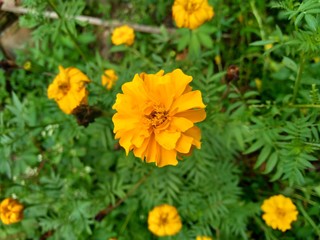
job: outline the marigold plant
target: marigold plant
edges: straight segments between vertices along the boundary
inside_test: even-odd
[[[182,227],[182,223],[178,212],[176,208],[173,206],[167,204],[163,204],[156,207],[149,212],[148,219],[148,229],[154,234],[160,237],[167,236],[172,236],[176,234],[180,231]]]
[[[172,7],[172,14],[174,21],[175,19],[176,24],[179,28],[183,28],[183,27],[187,28],[192,29],[198,28],[200,26],[205,22],[209,20],[214,16],[214,12],[213,7],[209,5],[208,0],[175,0],[175,1]]]
[[[118,94],[113,108],[117,111],[112,119],[114,124],[115,139],[119,139],[120,145],[124,148],[127,154],[132,150],[135,156],[146,160],[146,162],[155,162],[158,167],[169,165],[175,165],[178,163],[177,158],[181,158],[182,155],[189,154],[193,147],[201,148],[201,133],[199,128],[193,124],[204,120],[206,115],[200,91],[192,91],[189,85],[193,78],[185,74],[178,68],[172,72],[165,74],[162,70],[155,74],[151,74],[141,73],[140,75],[136,74],[133,80],[129,83],[125,83],[122,87],[123,94]]]
[[[113,87],[115,83],[118,79],[118,75],[116,73],[113,69],[109,69],[105,70],[103,75],[101,77],[101,81],[102,85],[106,87],[109,90]]]
[[[22,220],[23,218],[23,209],[24,209],[23,205],[18,202],[17,200],[10,198],[5,198],[0,204],[0,217],[1,221],[5,224],[11,224],[16,223]]]
[[[297,210],[291,199],[283,196],[284,195],[276,195],[264,200],[264,201],[261,207],[264,213],[262,217],[268,226],[272,227],[274,229],[278,229],[284,232],[290,229],[291,229],[291,224],[292,222],[297,220],[298,211]]]
[[[47,93],[49,99],[54,99],[57,103],[61,110],[67,114],[71,114],[73,110],[77,107],[82,104],[87,104],[88,91],[86,89],[86,84],[90,82],[90,79],[83,73],[79,69],[72,67],[65,68],[59,65],[59,74],[55,78],[48,88]]]
[[[134,42],[135,36],[134,29],[127,25],[123,25],[114,29],[113,33],[112,31],[112,35],[111,39],[113,44],[115,45],[119,45],[124,44],[128,46],[132,45]]]

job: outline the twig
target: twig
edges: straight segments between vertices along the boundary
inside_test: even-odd
[[[103,218],[113,210],[121,205],[131,194],[135,192],[142,183],[144,183],[151,174],[152,173],[152,169],[148,174],[144,176],[131,188],[125,196],[117,201],[114,205],[110,205],[106,208],[102,210],[95,216],[95,220],[98,221],[102,221]]]
[[[132,27],[135,31],[142,32],[158,34],[161,33],[161,28],[159,27],[143,25],[130,23],[127,23],[116,20],[111,20],[109,21],[103,20],[99,18],[87,16],[79,15],[81,16],[72,17],[68,17],[74,19],[81,22],[87,23],[93,25],[100,26],[108,28],[112,28],[126,24]],[[0,10],[19,14],[40,14],[34,10],[16,6],[10,6],[4,5]],[[47,11],[40,13],[47,18],[56,19],[60,18],[59,17],[56,12]],[[171,28],[167,28],[166,30],[171,33],[175,32],[175,29]]]

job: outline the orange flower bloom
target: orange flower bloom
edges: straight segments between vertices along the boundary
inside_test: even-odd
[[[211,237],[203,236],[198,236],[197,235],[196,240],[212,240],[212,238]]]
[[[183,27],[191,29],[195,29],[201,25],[205,22],[209,20],[214,16],[214,12],[212,7],[208,4],[208,0],[175,0],[173,5],[172,7],[172,11],[173,17],[176,23],[177,27],[181,28]]]
[[[88,77],[78,69],[73,67],[66,68],[66,69],[59,65],[59,74],[55,78],[53,82],[49,85],[47,93],[49,99],[54,99],[57,103],[62,111],[69,115],[73,110],[81,104],[87,104],[87,99],[88,93],[86,89],[86,83],[89,83],[90,81]]]
[[[118,77],[114,70],[110,69],[106,70],[105,70],[104,74],[101,77],[101,81],[103,86],[106,86],[107,89],[110,90],[118,79]]]
[[[262,217],[268,226],[272,227],[274,229],[278,229],[284,232],[289,229],[291,229],[291,223],[296,220],[297,220],[298,210],[297,212],[296,207],[293,203],[290,198],[285,197],[282,195],[275,195],[277,196],[273,196],[268,199],[264,200],[263,205],[262,203],[261,209],[265,212]]]
[[[149,212],[148,219],[148,229],[154,234],[160,237],[165,236],[171,236],[176,234],[181,230],[182,226],[181,220],[176,208],[172,206],[165,204],[164,204],[154,208],[153,210]]]
[[[21,221],[23,217],[23,205],[21,205],[18,201],[11,198],[5,198],[0,204],[0,217],[1,221],[5,224],[12,224]]]
[[[123,26],[115,28],[112,34],[112,35],[111,39],[113,44],[116,45],[126,44],[128,46],[132,45],[134,42],[135,37],[134,30],[134,29],[126,25],[123,25]]]
[[[118,94],[116,101],[113,107],[117,112],[113,117],[115,138],[119,139],[119,143],[126,151],[126,155],[132,149],[135,156],[147,161],[146,162],[155,162],[158,167],[178,164],[177,156],[187,154],[190,152],[193,146],[200,148],[201,133],[199,128],[193,124],[205,120],[206,115],[200,91],[192,91],[189,85],[193,77],[184,74],[179,68],[172,72],[164,75],[163,69],[156,74],[149,74],[141,73],[140,75],[136,74],[134,78],[131,82],[125,83],[122,87],[123,94]]]

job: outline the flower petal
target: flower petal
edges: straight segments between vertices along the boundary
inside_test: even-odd
[[[188,110],[181,112],[175,114],[175,117],[182,117],[187,119],[195,123],[203,121],[206,117],[206,113],[204,109],[192,109]]]
[[[182,95],[172,104],[171,110],[173,110],[177,109],[177,112],[182,112],[195,108],[205,108],[205,106],[202,101],[202,99],[201,92],[197,90],[198,91],[192,91]]]
[[[180,137],[181,133],[179,132],[170,132],[166,130],[164,131],[159,132],[161,133],[156,133],[155,136],[156,141],[164,148],[168,150],[171,150],[175,148],[177,142]]]

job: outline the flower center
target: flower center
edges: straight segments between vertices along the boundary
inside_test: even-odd
[[[158,225],[162,225],[162,226],[167,224],[168,222],[168,214],[167,213],[163,213],[160,217],[160,224]]]
[[[168,120],[168,111],[166,111],[164,107],[160,106],[154,106],[153,109],[150,114],[145,115],[145,116],[148,120],[149,124],[154,128],[156,128],[160,126]]]
[[[286,211],[282,210],[284,209],[278,208],[277,207],[276,212],[277,216],[280,218],[284,218],[286,214]]]
[[[62,82],[60,83],[59,83],[58,87],[61,92],[65,95],[67,94],[70,88],[70,85],[66,82]]]
[[[189,13],[191,13],[199,9],[200,5],[201,5],[201,1],[188,1],[186,5],[185,6],[185,10]]]

